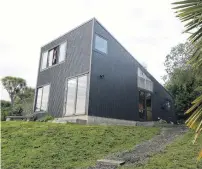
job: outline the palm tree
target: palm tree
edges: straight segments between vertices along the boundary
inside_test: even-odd
[[[185,23],[185,33],[191,33],[190,37],[189,35],[189,40],[190,42],[194,47],[192,56],[189,62],[197,73],[201,79],[202,73],[202,0],[181,0],[172,4],[176,5],[175,6],[174,9],[176,10],[177,16],[181,21]],[[199,86],[196,90],[201,94],[191,103],[193,104],[191,108],[185,112],[186,114],[191,113],[193,114],[188,118],[186,122],[187,126],[195,130],[196,134],[195,136],[194,143],[197,139],[197,138],[202,130],[202,86]],[[202,149],[199,154],[199,159],[202,158]]]

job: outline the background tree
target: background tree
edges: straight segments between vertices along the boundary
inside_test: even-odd
[[[171,49],[170,53],[166,56],[166,61],[165,59],[164,66],[167,68],[165,69],[167,74],[163,77],[164,81],[169,80],[170,76],[171,78],[172,76],[175,71],[175,69],[186,69],[191,66],[187,64],[188,60],[191,56],[191,52],[190,52],[192,47],[191,46],[188,42],[184,43],[181,43]]]
[[[11,105],[14,106],[14,102],[17,96],[18,95],[22,93],[23,93],[24,90],[26,86],[26,81],[24,79],[16,77],[6,76],[8,77],[5,77],[1,80],[4,87],[7,91],[11,100]]]
[[[187,32],[191,33],[189,40],[193,47],[193,53],[190,58],[189,62],[192,66],[193,69],[197,72],[200,77],[202,76],[202,1],[200,0],[182,0],[184,1],[179,1],[174,3],[177,15],[181,21],[186,23],[185,25],[186,29],[185,32]],[[196,131],[196,135],[195,140],[202,130],[202,85],[197,88],[197,91],[201,93],[201,95],[196,98],[193,102],[193,106],[185,113],[193,113],[190,117],[186,122],[188,126]],[[202,158],[202,149],[199,155],[199,158]]]
[[[171,49],[170,53],[167,55],[164,64],[166,69],[166,73],[167,73],[163,78],[165,82],[165,86],[167,89],[172,95],[174,99],[175,103],[175,109],[176,113],[178,116],[178,120],[181,119],[186,119],[188,116],[183,113],[188,110],[188,109],[191,105],[191,103],[199,94],[196,90],[195,92],[196,87],[202,82],[202,79],[198,78],[198,76],[193,70],[190,64],[187,64],[191,56],[191,52],[190,51],[191,47],[187,41],[185,44],[179,44]]]
[[[19,115],[26,115],[32,113],[33,109],[33,105],[34,99],[35,90],[34,89],[30,87],[26,87],[23,92],[19,93],[16,98],[14,104],[14,114]]]

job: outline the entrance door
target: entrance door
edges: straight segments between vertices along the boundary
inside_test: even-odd
[[[146,107],[147,121],[152,121],[152,110],[151,97],[151,93],[146,93],[145,98],[146,96]]]
[[[139,93],[139,117],[141,121],[145,121],[146,119],[146,113],[145,108],[146,110],[145,103],[145,92],[140,90]]]
[[[151,97],[151,93],[145,91],[139,90],[139,115],[140,121],[151,121],[152,119],[152,112]]]

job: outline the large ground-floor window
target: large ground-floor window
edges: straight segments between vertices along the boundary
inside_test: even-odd
[[[35,111],[47,111],[48,109],[48,103],[49,95],[50,85],[47,85],[37,88],[36,102]]]
[[[67,80],[66,89],[66,94],[64,108],[64,114],[65,116],[78,115],[85,114],[86,99],[87,83],[87,74],[73,78]]]

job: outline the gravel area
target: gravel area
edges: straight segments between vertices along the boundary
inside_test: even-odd
[[[162,128],[162,129],[161,133],[150,140],[144,142],[136,146],[132,150],[111,155],[105,158],[106,159],[121,160],[125,161],[125,164],[123,165],[130,165],[130,164],[139,166],[137,165],[143,164],[147,162],[149,158],[155,154],[163,151],[167,145],[174,141],[177,137],[183,134],[187,131],[187,128],[183,127],[174,127],[172,128]],[[93,167],[89,167],[89,169],[116,169],[117,167],[118,166],[105,165],[98,163],[97,165]]]

